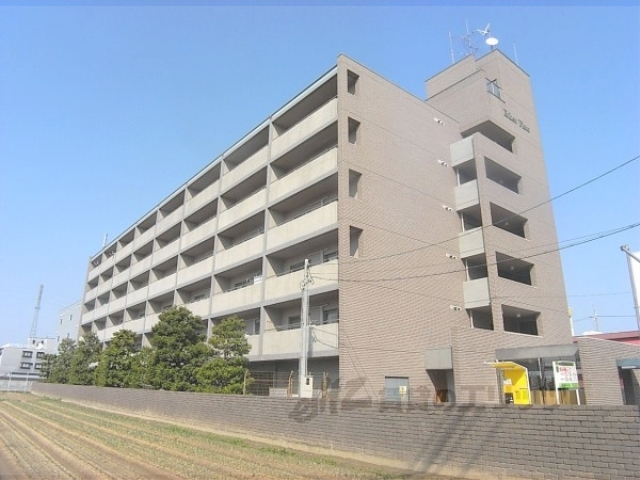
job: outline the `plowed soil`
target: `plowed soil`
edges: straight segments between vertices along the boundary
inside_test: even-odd
[[[0,479],[215,479],[219,478],[296,479],[354,478],[369,479],[433,478],[353,461],[317,455],[216,434],[158,421],[108,412],[26,394],[0,394]]]

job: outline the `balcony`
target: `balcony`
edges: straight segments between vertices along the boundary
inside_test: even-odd
[[[180,221],[182,217],[182,208],[179,208],[169,214],[157,224],[156,231],[157,234],[161,234]]]
[[[463,289],[465,309],[470,309],[490,305],[490,296],[488,278],[478,278],[480,279],[470,280],[463,283]]]
[[[191,214],[203,207],[213,199],[216,197],[219,191],[220,181],[215,181],[214,183],[208,186],[201,191],[197,193],[197,195],[192,198],[185,203],[185,211],[184,216],[186,217]]]
[[[270,187],[270,201],[275,202],[287,196],[297,189],[311,182],[314,182],[328,174],[332,173],[337,167],[337,149],[335,148],[328,151],[285,176],[274,182]]]
[[[124,259],[128,256],[132,254],[133,250],[133,242],[131,242],[126,245],[120,248],[116,253],[114,257],[116,263],[119,262]]]
[[[122,272],[113,276],[112,279],[112,285],[116,286],[120,285],[124,283],[128,280],[129,276],[129,272],[130,271],[126,270]]]
[[[482,226],[477,228],[461,232],[459,235],[460,258],[464,258],[484,253],[485,252],[483,232]]]
[[[112,285],[112,279],[110,278],[98,285],[97,290],[98,296],[110,290]]]
[[[150,242],[154,238],[155,232],[155,224],[143,233],[138,236],[134,241],[134,248],[137,249],[145,245]]]
[[[128,305],[136,304],[144,301],[147,299],[148,289],[148,285],[137,290],[132,291],[127,294],[126,300]]]
[[[145,324],[146,318],[144,317],[128,321],[121,324],[120,327],[130,330],[137,333],[142,332],[145,327]]]
[[[112,267],[115,263],[115,254],[111,254],[111,255],[104,258],[98,268],[98,272],[102,273]]]
[[[120,297],[122,298],[115,299],[110,302],[110,312],[116,312],[119,310],[125,309],[124,308],[126,304],[126,297]]]
[[[474,180],[460,185],[456,186],[454,191],[455,197],[455,206],[458,211],[479,204],[478,181]]]
[[[83,298],[83,303],[86,303],[96,298],[97,296],[97,288],[94,288],[86,292]]]
[[[267,246],[268,250],[274,249],[290,242],[295,242],[304,237],[316,234],[322,230],[337,226],[338,202],[333,202],[326,205],[288,222],[272,228],[268,231]]]
[[[106,327],[103,334],[104,336],[102,340],[105,341],[110,341],[118,331],[124,329],[123,324],[121,324],[114,326],[110,327]]]
[[[143,329],[139,330],[146,333],[151,332],[151,330],[159,321],[159,315],[161,314],[151,314],[146,317],[145,320]]]
[[[210,298],[207,298],[197,301],[183,305],[187,308],[195,315],[201,316],[201,317],[205,318],[208,316],[210,309]]]
[[[215,264],[216,270],[224,269],[233,264],[240,263],[244,261],[250,257],[263,252],[264,233],[256,236],[220,252],[216,255]]]
[[[149,291],[149,296],[153,298],[159,295],[175,288],[177,275],[178,274],[174,273],[154,282],[150,283],[148,287]]]
[[[271,331],[265,332],[262,336],[262,356],[276,356],[281,355],[285,357],[290,357],[293,355],[300,354],[301,344],[301,331],[299,327],[297,329],[281,331]],[[325,325],[309,325],[309,356],[313,356],[319,354],[327,352],[336,352],[338,348],[338,342],[339,322]],[[257,336],[249,336],[250,343],[254,347],[251,352],[251,355],[258,353],[258,340]]]
[[[212,219],[199,226],[192,231],[187,233],[182,236],[181,243],[181,248],[184,249],[194,246],[207,239],[214,235],[216,230],[216,224],[215,219]]]
[[[153,264],[157,265],[162,262],[173,257],[175,257],[180,249],[180,243],[179,239],[177,239],[153,253]]]
[[[216,294],[213,298],[212,315],[215,316],[231,310],[240,310],[247,306],[260,302],[261,298],[262,283],[257,283],[252,285],[234,290]]]
[[[303,275],[303,271],[297,271],[283,275],[268,278],[265,283],[265,301],[267,301],[282,297],[297,295],[299,296],[301,291],[300,285]],[[312,266],[310,268],[311,273],[314,278],[314,282],[311,287],[311,291],[333,286],[337,288],[338,280],[338,259]]]
[[[456,167],[471,159],[475,158],[474,146],[473,139],[475,137],[469,137],[455,143],[450,146],[451,162],[452,167]]]
[[[336,97],[299,122],[273,141],[271,152],[272,157],[276,157],[289,148],[332,122],[337,121],[337,99]]]
[[[222,190],[227,190],[255,172],[266,164],[268,160],[268,147],[263,147],[246,160],[242,162],[226,173],[222,178]]]
[[[101,306],[95,308],[93,312],[94,314],[94,318],[98,318],[105,317],[107,314],[109,310],[109,305],[108,303]]]
[[[92,279],[98,276],[100,271],[100,265],[96,265],[98,266],[93,266],[89,271],[87,277],[88,278]]]
[[[264,208],[266,204],[266,189],[263,188],[242,200],[241,201],[219,215],[219,222],[218,229],[222,230],[238,219],[243,218],[256,211]]]
[[[213,256],[206,259],[181,269],[177,273],[177,285],[181,286],[189,284],[203,277],[211,274],[213,270]]]
[[[130,277],[132,278],[150,269],[152,261],[151,255],[145,258],[132,265],[130,269]]]

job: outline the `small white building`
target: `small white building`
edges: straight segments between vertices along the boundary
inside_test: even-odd
[[[0,346],[0,390],[28,390],[31,382],[40,380],[40,372],[46,354],[53,354],[57,353],[58,342],[55,338],[41,337],[34,337],[28,339],[26,344],[7,344]]]

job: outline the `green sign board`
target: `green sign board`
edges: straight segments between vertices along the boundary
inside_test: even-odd
[[[579,388],[578,374],[575,362],[565,361],[555,361],[553,365],[554,378],[556,389],[567,389],[574,390]]]

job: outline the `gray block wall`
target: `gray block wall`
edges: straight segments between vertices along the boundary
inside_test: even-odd
[[[640,406],[593,406],[525,407],[489,405],[457,405],[422,403],[399,404],[349,400],[324,401],[261,397],[252,397],[46,384],[35,384],[32,393],[135,413],[164,417],[226,431],[246,433],[286,441],[400,460],[410,469],[457,476],[463,478],[553,478],[640,479]]]

